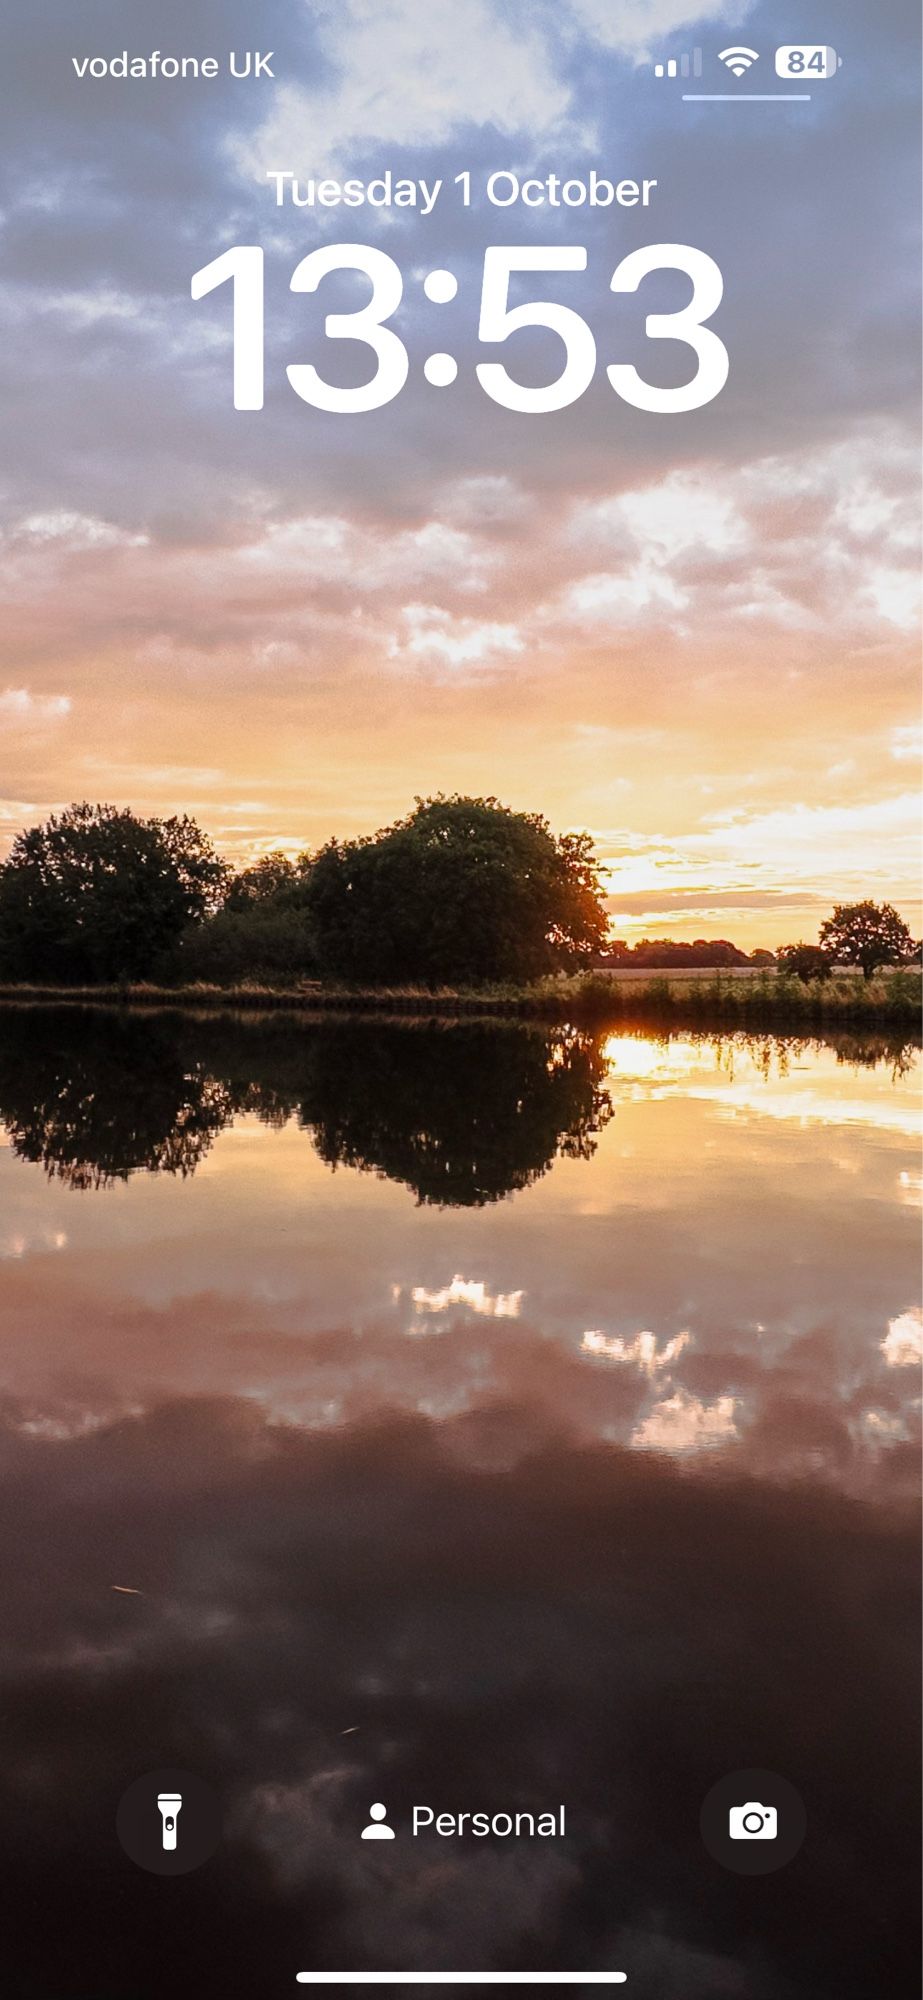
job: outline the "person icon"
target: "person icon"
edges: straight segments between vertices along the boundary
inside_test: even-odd
[[[361,1836],[362,1840],[393,1840],[395,1836],[394,1832],[386,1823],[387,1809],[382,1803],[375,1803],[370,1806],[370,1824],[363,1829]]]

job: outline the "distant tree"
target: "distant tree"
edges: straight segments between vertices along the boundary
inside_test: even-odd
[[[7,978],[73,982],[139,978],[147,975],[189,924],[199,921],[219,900],[227,871],[207,837],[190,818],[141,819],[128,810],[82,802],[19,835],[0,873],[0,973]]]
[[[776,957],[779,974],[784,977],[796,977],[806,984],[814,980],[827,981],[832,973],[832,960],[830,954],[820,946],[799,941],[779,948]]]
[[[820,927],[820,943],[836,963],[861,966],[865,979],[869,981],[880,966],[904,963],[913,943],[910,931],[893,906],[866,901],[836,905],[831,917]]]
[[[595,962],[601,967],[632,966],[648,969],[668,969],[674,967],[701,969],[741,966],[775,966],[775,954],[761,948],[749,954],[726,939],[698,939],[693,941],[643,938],[633,948],[623,939],[607,939]]]
[[[631,962],[641,967],[660,968],[680,967],[699,968],[746,965],[749,961],[746,953],[726,939],[699,940],[645,939],[639,941],[631,955]]]
[[[322,971],[353,981],[388,985],[413,981],[430,984],[530,979],[551,970],[586,963],[600,948],[608,927],[592,843],[586,834],[553,835],[543,817],[504,808],[495,798],[439,797],[419,802],[409,817],[371,838],[347,843],[330,842],[314,860],[307,874],[306,899]]]
[[[742,949],[725,939],[698,939],[693,942],[693,952],[700,963],[717,966],[736,966],[745,965],[748,961],[748,956]]]

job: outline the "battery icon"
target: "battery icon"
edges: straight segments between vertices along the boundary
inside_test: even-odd
[[[777,75],[786,79],[801,78],[808,80],[825,79],[835,75],[843,60],[830,45],[784,45],[777,48],[775,54],[775,70]]]

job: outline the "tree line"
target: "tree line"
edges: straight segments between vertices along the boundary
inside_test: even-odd
[[[644,940],[636,947],[610,940],[598,859],[587,833],[554,834],[542,815],[513,811],[496,799],[441,796],[417,801],[411,814],[369,837],[328,843],[294,859],[278,850],[235,872],[190,817],[142,818],[126,808],[78,802],[18,835],[0,873],[0,981],[58,985],[163,982],[318,979],[363,986],[525,984],[550,973],[587,967],[776,964],[785,976],[826,979],[836,964],[859,966],[868,979],[880,966],[908,962],[919,949],[893,906],[868,902],[837,906],[815,945],[800,943],[748,956],[727,940]]]
[[[727,939],[697,939],[693,941],[642,938],[633,946],[620,939],[612,940],[605,949],[601,963],[616,968],[620,966],[662,971],[674,967],[686,967],[694,969],[755,966],[772,967],[776,962],[775,953],[760,947],[749,954]]]
[[[641,939],[633,948],[622,940],[614,940],[607,948],[602,963],[659,970],[685,966],[693,968],[775,967],[784,978],[797,978],[807,984],[815,980],[827,981],[838,966],[860,969],[867,980],[883,967],[920,963],[923,947],[891,904],[866,900],[835,905],[832,915],[822,924],[817,944],[800,941],[779,946],[775,952],[760,948],[748,954],[726,939],[685,941]]]
[[[316,977],[361,984],[527,982],[557,969],[578,969],[600,952],[608,927],[593,844],[585,833],[554,834],[542,815],[512,811],[493,798],[439,797],[418,801],[410,815],[367,839],[327,842],[318,852],[293,859],[278,851],[235,873],[217,853],[208,837],[189,816],[146,820],[123,808],[78,803],[19,835],[0,871],[0,978],[61,984],[257,975]]]

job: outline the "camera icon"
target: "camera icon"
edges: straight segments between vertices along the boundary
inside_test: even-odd
[[[742,1806],[729,1808],[729,1835],[732,1840],[776,1840],[778,1833],[778,1817],[776,1808],[762,1805],[756,1802],[748,1802]]]

